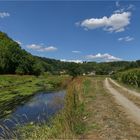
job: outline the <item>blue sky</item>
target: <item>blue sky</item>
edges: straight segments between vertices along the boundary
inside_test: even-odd
[[[140,2],[136,1],[79,1],[75,2],[70,1],[56,2],[34,1],[26,2],[28,1],[20,2],[6,2],[2,1],[4,2],[0,2],[0,30],[6,32],[8,35],[21,44],[21,47],[25,49],[29,52],[35,55],[51,58],[60,59],[64,61],[106,61],[129,60],[135,60],[140,59],[140,19],[139,15],[140,11]]]

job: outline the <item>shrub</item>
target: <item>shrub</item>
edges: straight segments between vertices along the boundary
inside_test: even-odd
[[[113,77],[114,79],[118,79],[117,80],[126,84],[138,87],[140,87],[140,69],[132,69],[130,70],[129,70],[115,74]]]

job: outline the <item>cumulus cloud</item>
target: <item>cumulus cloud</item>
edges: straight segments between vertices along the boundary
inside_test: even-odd
[[[81,53],[81,51],[71,51],[74,53]]]
[[[7,12],[0,12],[0,18],[10,17],[9,16],[11,15]]]
[[[97,60],[109,62],[112,61],[118,61],[122,60],[122,59],[111,55],[107,53],[103,54],[100,53],[93,55],[88,55],[85,57],[89,60]]]
[[[56,51],[58,49],[56,47],[52,46],[45,47],[41,45],[31,44],[32,45],[27,45],[27,48],[30,49],[42,52],[47,52]]]
[[[75,60],[73,59],[69,60],[65,59],[61,59],[60,61],[65,62],[72,62],[79,63],[83,63],[83,61],[81,60],[77,60],[79,59]]]
[[[131,12],[123,12],[121,13],[115,13],[113,14],[109,17],[105,16],[101,18],[95,18],[85,19],[84,21],[80,22],[79,23],[80,26],[85,28],[86,29],[91,29],[102,28],[106,31],[113,32],[121,32],[125,30],[125,29],[130,23]]]
[[[118,41],[124,41],[129,42],[134,40],[134,38],[129,36],[124,37],[118,38]]]

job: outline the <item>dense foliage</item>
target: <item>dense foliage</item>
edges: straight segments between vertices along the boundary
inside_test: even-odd
[[[41,63],[41,62],[29,53],[22,49],[21,48],[18,43],[14,41],[5,34],[6,33],[0,32],[0,73],[3,74],[16,74],[14,73],[21,74],[33,74],[37,75],[44,70],[42,69],[44,69]]]
[[[140,68],[136,68],[138,69],[133,69],[118,73],[114,75],[114,78],[121,82],[125,83],[126,84],[138,87],[140,87]]]
[[[110,74],[115,73],[118,71],[128,70],[127,69],[140,67],[140,60],[136,61],[129,62],[125,61],[113,62],[104,62],[100,63],[92,62],[85,62],[77,64],[78,63],[70,62],[62,62],[59,60],[51,59],[42,57],[34,56],[26,51],[22,49],[18,43],[7,36],[8,35],[0,31],[0,74],[18,74],[22,75],[24,74],[33,75],[37,75],[37,76],[44,72],[48,72],[54,74],[69,74],[73,76],[74,77],[78,76],[77,75],[94,73],[102,75]]]

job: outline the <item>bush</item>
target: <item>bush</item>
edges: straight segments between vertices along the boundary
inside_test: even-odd
[[[44,69],[41,63],[35,63],[33,66],[33,74],[37,76],[38,76],[44,72]]]
[[[138,87],[140,87],[140,69],[132,69],[130,70],[129,70],[115,74],[113,77],[114,79],[118,79],[117,80],[126,84]]]

